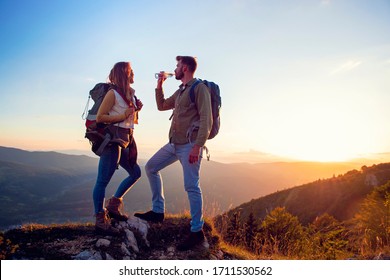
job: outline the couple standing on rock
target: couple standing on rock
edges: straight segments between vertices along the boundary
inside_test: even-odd
[[[188,56],[176,56],[176,62],[175,77],[182,82],[179,88],[172,96],[165,98],[163,88],[163,84],[166,78],[163,74],[159,76],[155,92],[157,107],[160,111],[174,109],[169,135],[169,142],[153,155],[146,164],[145,169],[150,185],[152,193],[152,209],[144,213],[134,213],[136,217],[151,222],[163,222],[165,209],[163,182],[159,171],[177,161],[182,164],[184,179],[184,186],[189,201],[191,218],[189,235],[178,246],[178,250],[188,250],[204,242],[205,238],[203,231],[203,203],[202,192],[199,184],[201,159],[205,143],[208,138],[212,125],[212,114],[210,94],[206,85],[200,83],[194,88],[195,97],[194,104],[190,99],[189,94],[191,86],[196,82],[194,76],[197,66],[196,58]],[[122,221],[128,220],[128,216],[122,212],[123,206],[123,197],[138,180],[141,175],[140,167],[134,159],[131,150],[112,143],[106,146],[100,157],[97,180],[93,192],[93,196],[96,218],[95,226],[98,231],[107,234],[119,233],[117,229],[111,226],[110,218]],[[143,105],[141,101],[135,98],[135,92],[131,85],[134,81],[134,74],[129,62],[120,62],[115,64],[109,75],[109,80],[112,87],[105,97],[99,109],[96,119],[97,123],[110,123],[129,133],[129,139],[133,139],[134,123],[137,123],[137,116]],[[105,190],[119,163],[130,175],[122,181],[113,197],[108,200],[104,209]],[[199,129],[189,132],[193,123],[199,123]],[[126,101],[121,96],[126,96]]]

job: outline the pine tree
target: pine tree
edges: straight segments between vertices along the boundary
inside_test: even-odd
[[[348,244],[348,241],[346,235],[346,228],[338,221],[332,216],[326,213],[318,217],[314,220],[312,224],[310,224],[308,229],[310,238],[307,250],[309,251],[311,250],[310,254],[312,258],[319,259],[334,259],[345,258],[345,250]]]
[[[229,222],[225,239],[226,239],[227,242],[233,245],[237,245],[241,243],[241,236],[240,217],[240,212],[236,211],[237,212],[234,212],[229,221]]]
[[[360,232],[364,234],[364,238],[362,244],[366,248],[375,252],[377,250],[390,245],[390,181],[388,183],[382,186],[375,188],[372,193],[369,194],[362,204],[361,210],[359,212],[356,216],[357,228]]]
[[[267,215],[262,223],[262,229],[261,229],[264,239],[264,243],[269,245],[275,253],[281,253],[284,255],[293,255],[300,251],[302,243],[301,240],[304,239],[304,235],[303,228],[299,221],[297,217],[290,214],[283,208],[277,207]]]
[[[244,225],[244,229],[245,245],[249,250],[254,251],[255,249],[255,238],[257,233],[258,227],[258,226],[254,217],[254,215],[252,211]]]

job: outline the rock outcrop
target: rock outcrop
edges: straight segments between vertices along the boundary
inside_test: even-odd
[[[95,233],[93,224],[77,224],[55,225],[26,225],[18,229],[12,229],[2,234],[12,250],[8,250],[5,255],[6,259],[41,259],[106,260],[145,260],[149,259],[160,260],[195,259],[235,259],[240,258],[221,248],[219,236],[215,233],[210,224],[206,223],[204,229],[208,242],[191,251],[181,252],[176,249],[178,242],[185,237],[189,229],[189,219],[185,217],[168,217],[162,224],[150,224],[133,216],[126,222],[116,222],[112,224],[121,231],[120,236],[110,236],[100,235]]]

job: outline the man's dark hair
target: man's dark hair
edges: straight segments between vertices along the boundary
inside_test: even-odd
[[[189,71],[190,71],[194,73],[196,71],[197,67],[197,62],[195,57],[187,56],[177,56],[176,59],[178,62],[180,61],[188,67]]]

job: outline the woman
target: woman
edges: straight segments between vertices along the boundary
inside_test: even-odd
[[[107,93],[97,113],[96,122],[111,124],[109,128],[113,138],[110,142],[104,149],[100,157],[97,180],[93,192],[93,197],[96,219],[95,227],[97,231],[106,234],[114,234],[119,233],[118,229],[111,227],[110,218],[122,221],[128,220],[128,216],[120,211],[123,209],[123,197],[138,180],[141,175],[140,168],[136,161],[136,147],[133,136],[134,123],[137,123],[137,114],[143,105],[134,95],[135,91],[130,85],[134,82],[134,74],[129,62],[118,62],[114,66],[109,75],[109,81],[111,88]],[[113,175],[118,166],[118,164],[128,172],[129,176],[122,181],[115,193],[113,197],[109,199],[105,209],[104,206],[105,190]]]

